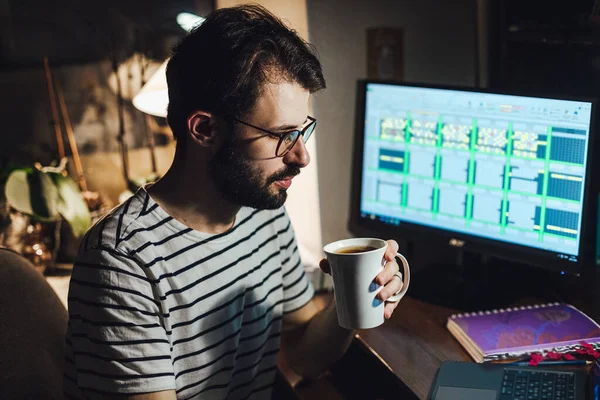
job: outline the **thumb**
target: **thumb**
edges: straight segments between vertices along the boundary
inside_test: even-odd
[[[322,270],[325,273],[330,274],[330,266],[328,260],[325,258],[320,261],[319,266]]]

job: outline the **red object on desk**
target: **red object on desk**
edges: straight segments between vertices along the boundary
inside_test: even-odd
[[[535,353],[533,353],[529,362],[530,367],[531,366],[537,366],[544,358],[541,354]]]

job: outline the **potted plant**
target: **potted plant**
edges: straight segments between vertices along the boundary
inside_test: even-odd
[[[76,182],[66,174],[66,158],[57,166],[48,166],[44,167],[37,163],[31,168],[22,168],[13,170],[7,178],[4,191],[6,204],[19,215],[14,218],[27,219],[24,230],[11,232],[12,240],[5,240],[12,244],[13,249],[24,255],[43,273],[48,266],[53,266],[60,243],[60,231],[62,220],[67,222],[75,238],[81,237],[89,228],[91,224],[91,218],[89,209]]]

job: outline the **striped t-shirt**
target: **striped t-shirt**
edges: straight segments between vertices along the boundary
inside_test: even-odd
[[[154,202],[145,190],[141,190],[95,225],[84,238],[72,273],[68,301],[70,318],[66,339],[65,394],[67,398],[81,398],[80,387],[92,393],[141,393],[176,389],[177,399],[270,399],[276,369],[283,315],[299,309],[312,299],[314,291],[304,273],[293,231],[286,210],[260,210],[241,208],[231,229],[223,234],[208,234],[193,230],[173,218]]]

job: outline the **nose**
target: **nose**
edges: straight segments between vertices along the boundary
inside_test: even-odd
[[[310,155],[306,147],[304,142],[303,137],[300,137],[289,152],[284,156],[284,163],[298,166],[299,168],[303,168],[307,166],[310,162]]]

